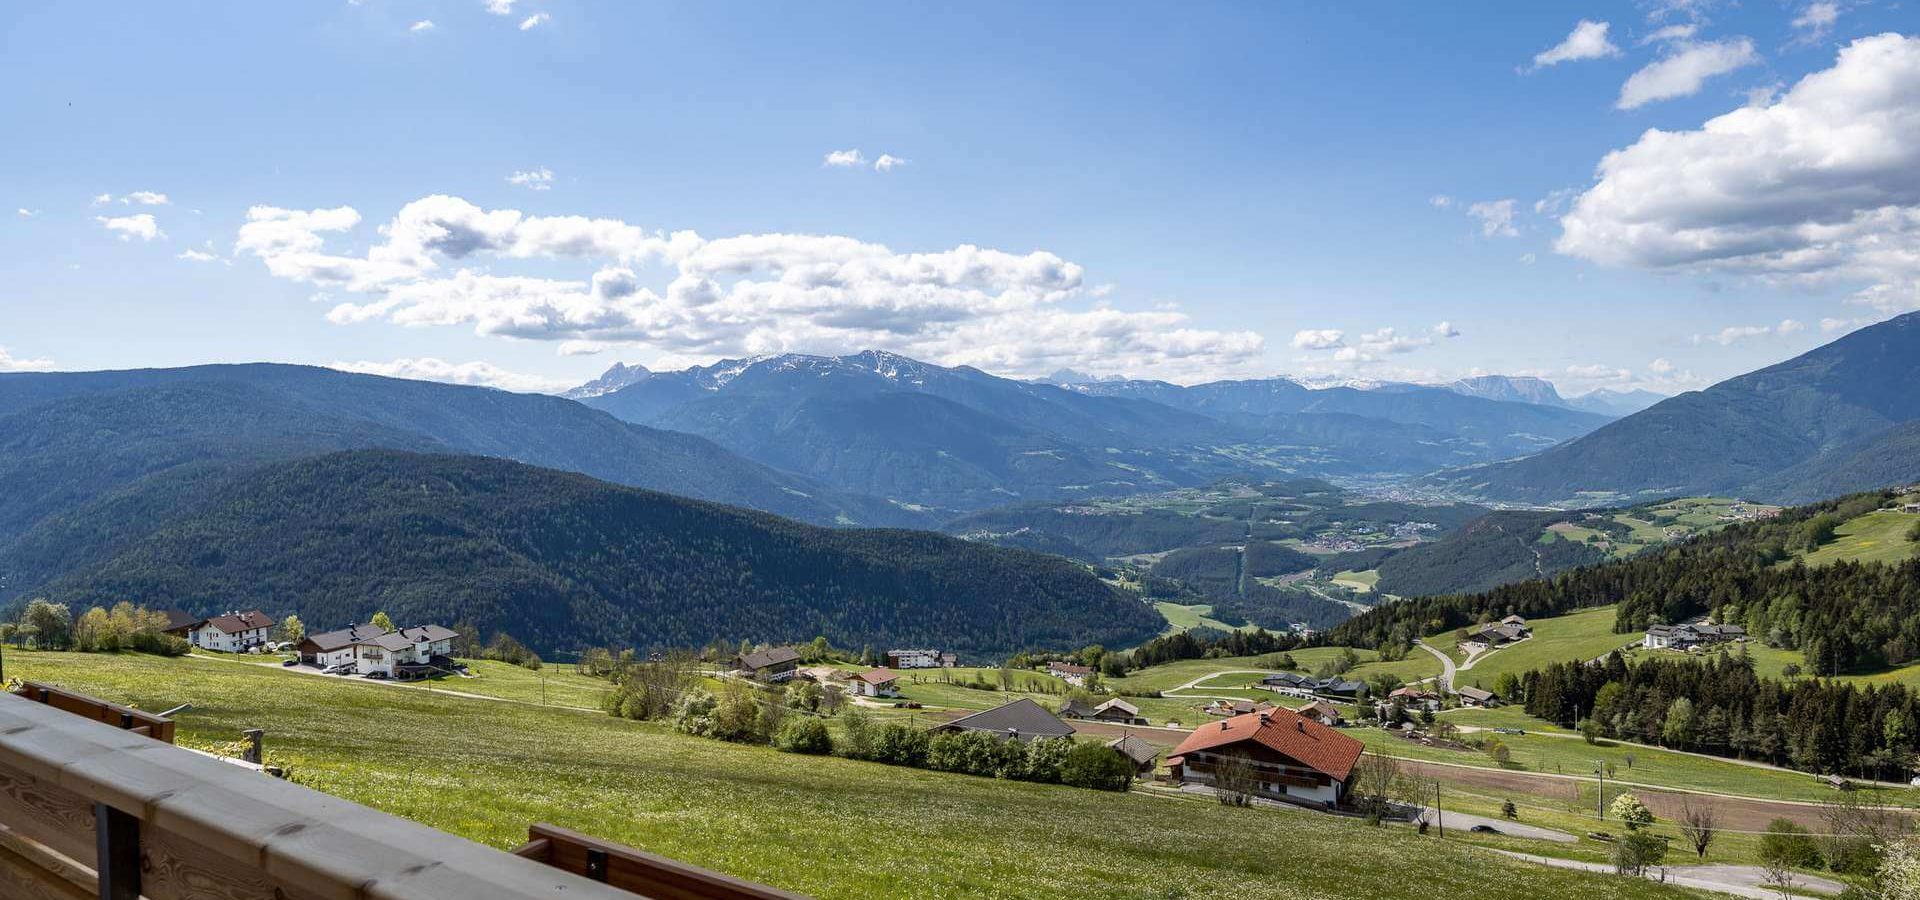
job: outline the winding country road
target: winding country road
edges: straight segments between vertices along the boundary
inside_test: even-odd
[[[1443,671],[1438,678],[1439,684],[1443,691],[1450,692],[1456,672],[1456,665],[1448,655],[1426,643],[1422,641],[1417,643],[1420,648],[1435,656],[1442,663]]]

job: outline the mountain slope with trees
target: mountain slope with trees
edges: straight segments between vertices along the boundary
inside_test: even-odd
[[[1854,491],[1878,488],[1899,481],[1920,480],[1920,456],[1900,453],[1912,445],[1911,433],[1895,430],[1920,416],[1920,315],[1913,312],[1855,332],[1791,360],[1664,401],[1579,438],[1524,459],[1443,473],[1434,480],[1457,490],[1496,499],[1538,503],[1579,502],[1598,493],[1620,496],[1716,494],[1783,502],[1805,501],[1807,491]]]
[[[312,628],[335,627],[385,609],[398,621],[472,622],[484,632],[505,631],[540,650],[587,646],[698,646],[713,640],[798,641],[821,635],[842,646],[934,645],[968,654],[1001,655],[1021,648],[1132,644],[1158,632],[1164,623],[1146,604],[1101,582],[1085,567],[1066,560],[918,531],[831,529],[496,459],[373,451],[352,451],[260,469],[227,485],[204,507],[166,524],[103,563],[52,581],[42,593],[79,606],[126,598],[155,609],[178,605],[194,611],[258,605],[280,615],[295,613]]]

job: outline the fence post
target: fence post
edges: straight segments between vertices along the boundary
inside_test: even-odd
[[[97,870],[100,900],[138,900],[141,892],[141,856],[138,818],[104,803],[95,803],[97,859]]]
[[[260,729],[249,729],[243,732],[243,736],[247,743],[243,756],[245,761],[256,765],[263,764],[263,737],[264,731]]]

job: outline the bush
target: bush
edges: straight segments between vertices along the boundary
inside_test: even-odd
[[[713,731],[713,719],[717,701],[711,693],[703,689],[695,689],[685,693],[674,706],[671,717],[671,726],[680,733],[699,736],[710,736]]]
[[[1072,786],[1104,790],[1125,791],[1130,789],[1134,773],[1131,763],[1118,752],[1101,744],[1091,743],[1078,743],[1067,753],[1060,766],[1061,782]]]
[[[777,748],[786,752],[819,755],[832,753],[834,748],[830,733],[822,720],[813,716],[800,715],[788,719],[777,734],[774,743]]]
[[[1648,831],[1632,831],[1613,845],[1613,860],[1616,872],[1623,875],[1641,875],[1649,868],[1660,864],[1667,851],[1667,844],[1665,839]]]
[[[843,726],[844,738],[840,748],[841,754],[852,759],[869,760],[873,759],[874,744],[877,737],[877,730],[869,714],[856,707],[849,710],[840,717]]]
[[[1063,765],[1075,743],[1067,738],[1043,738],[1026,745],[1026,761],[1025,770],[1020,776],[1023,780],[1045,783],[1060,783]]]
[[[1633,794],[1622,794],[1614,799],[1609,806],[1609,815],[1618,819],[1631,831],[1637,831],[1653,824],[1655,820],[1653,813]]]
[[[880,729],[873,742],[871,759],[878,762],[911,767],[924,767],[927,761],[929,738],[926,732],[902,723],[889,723]]]
[[[1765,834],[1761,837],[1758,853],[1763,862],[1776,864],[1791,868],[1820,868],[1824,861],[1817,844],[1807,829],[1788,819],[1778,818],[1769,823]]]

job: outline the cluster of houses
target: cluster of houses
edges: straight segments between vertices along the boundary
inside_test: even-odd
[[[1142,726],[1150,724],[1137,707],[1123,699],[1115,697],[1094,706],[1078,699],[1069,699],[1058,711],[1062,718]]]
[[[1485,625],[1471,632],[1460,641],[1462,648],[1476,652],[1499,648],[1531,637],[1530,627],[1525,619],[1517,615],[1509,615],[1498,622]]]
[[[166,633],[182,637],[195,647],[212,651],[235,653],[251,652],[267,645],[275,622],[260,610],[230,611],[212,617],[196,617],[176,609],[164,611],[168,618]]]
[[[929,649],[888,650],[885,655],[885,667],[893,670],[936,668],[952,668],[957,666],[957,655],[949,650],[945,652]]]
[[[1670,649],[1683,651],[1730,642],[1745,641],[1748,636],[1744,626],[1700,622],[1675,625],[1649,625],[1642,643],[1647,649]]]
[[[1076,687],[1084,687],[1094,672],[1092,667],[1057,661],[1048,662],[1047,670],[1049,674],[1059,678]]]
[[[355,674],[367,677],[410,680],[454,670],[458,665],[451,657],[453,640],[458,636],[453,630],[435,624],[389,630],[370,624],[355,624],[345,628],[306,636],[297,645],[299,662],[337,674]]]
[[[1353,702],[1363,696],[1367,690],[1366,682],[1347,679],[1337,676],[1315,677],[1283,672],[1264,677],[1260,683],[1261,688],[1282,694],[1310,700],[1323,697],[1328,697]]]

